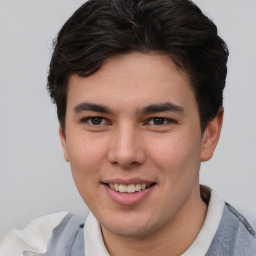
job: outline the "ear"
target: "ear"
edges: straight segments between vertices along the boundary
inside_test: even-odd
[[[208,161],[212,156],[216,147],[220,136],[223,120],[224,111],[223,107],[221,107],[218,112],[214,119],[210,122],[208,124],[203,134],[202,144],[201,149],[200,161]]]
[[[64,155],[65,160],[68,162],[69,162],[69,160],[67,148],[67,144],[66,137],[60,124],[59,127],[59,134],[61,142],[61,144],[63,149]]]

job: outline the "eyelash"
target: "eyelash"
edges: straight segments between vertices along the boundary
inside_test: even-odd
[[[178,122],[174,120],[169,118],[159,117],[153,117],[148,119],[147,119],[145,123],[143,124],[146,125],[159,126],[163,126],[169,124],[175,124]],[[98,116],[93,116],[91,117],[84,118],[80,121],[83,123],[87,123],[92,126],[100,126],[110,124],[112,123],[107,120],[106,118]],[[95,121],[100,121],[100,123],[97,124],[93,123]],[[155,122],[153,121],[157,122],[161,121],[160,122],[160,124],[153,123]],[[95,120],[93,121],[93,119],[97,119]],[[163,123],[161,123],[162,120]],[[103,122],[104,120],[104,123],[101,122]],[[97,120],[98,119],[100,120]]]
[[[107,119],[99,116],[93,116],[91,117],[84,118],[80,121],[83,123],[87,123],[92,126],[97,126],[106,125],[101,123],[99,124],[93,124],[92,121],[94,119],[100,119],[102,123],[103,119],[107,124]]]
[[[149,119],[148,119],[146,123],[147,124],[157,126],[162,126],[173,123],[178,123],[174,120],[169,118],[159,117],[154,117]],[[150,124],[150,122],[154,122],[155,121],[162,121],[165,123],[161,124],[156,124],[154,123]]]

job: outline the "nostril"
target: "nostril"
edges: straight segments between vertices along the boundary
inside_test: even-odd
[[[129,139],[130,136],[126,133],[125,133],[119,141],[115,143],[115,138],[110,144],[110,146],[108,150],[107,156],[107,160],[113,165],[117,165],[123,168],[128,168],[128,167],[140,165],[144,163],[146,158],[144,150],[142,146],[138,145],[137,144],[133,139]]]

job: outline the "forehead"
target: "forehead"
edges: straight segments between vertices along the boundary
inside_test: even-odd
[[[94,102],[109,106],[112,108],[119,108],[123,107],[131,109],[135,107],[143,107],[150,104],[156,104],[170,101],[178,105],[186,105],[190,100],[194,101],[194,93],[188,77],[185,73],[178,69],[170,57],[163,55],[135,53],[122,55],[109,59],[104,63],[100,70],[88,77],[81,77],[77,75],[72,75],[69,80],[68,86],[67,103],[67,107],[74,107],[74,104],[82,103],[84,101]]]

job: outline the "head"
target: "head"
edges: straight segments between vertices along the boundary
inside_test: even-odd
[[[217,34],[216,26],[189,0],[90,0],[78,9],[62,28],[56,40],[48,78],[48,88],[57,108],[60,125],[60,135],[66,161],[70,162],[74,179],[79,192],[102,226],[104,237],[112,235],[134,237],[149,235],[166,227],[171,228],[180,227],[202,216],[200,209],[204,209],[199,190],[199,174],[200,162],[208,160],[211,156],[217,143],[222,123],[222,95],[225,84],[227,57],[228,53],[225,43]]]
[[[57,106],[58,118],[64,132],[65,122],[68,81],[72,73],[84,77],[89,76],[99,70],[104,62],[111,57],[132,52],[165,54],[170,57],[178,68],[188,75],[194,92],[198,107],[202,132],[204,131],[208,123],[215,117],[223,103],[223,92],[227,70],[226,66],[228,55],[228,51],[224,41],[218,36],[215,24],[207,17],[201,11],[191,0],[158,0],[150,1],[140,0],[136,1],[130,0],[91,0],[82,5],[70,18],[61,29],[55,42],[55,47],[50,66],[48,81],[48,88],[51,97]]]

